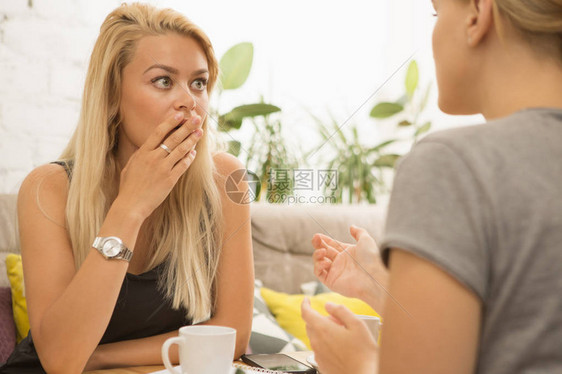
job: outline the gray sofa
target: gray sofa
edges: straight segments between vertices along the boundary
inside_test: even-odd
[[[279,291],[290,293],[299,293],[301,284],[315,279],[311,256],[313,249],[310,242],[314,233],[321,232],[344,241],[352,242],[348,229],[350,223],[364,227],[375,237],[379,237],[382,231],[385,214],[384,208],[370,205],[278,205],[253,203],[251,207],[252,233],[256,279],[260,279],[266,287]],[[19,253],[19,248],[16,225],[16,195],[0,195],[0,288],[10,286],[6,275],[5,258],[8,253]],[[5,325],[14,321],[0,321],[0,325]]]

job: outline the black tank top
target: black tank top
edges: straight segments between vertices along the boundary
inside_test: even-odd
[[[192,323],[185,317],[187,311],[183,308],[176,310],[171,307],[171,303],[165,296],[165,291],[158,286],[158,281],[163,274],[165,262],[148,271],[138,275],[127,273],[124,279],[114,310],[107,328],[100,342],[102,344],[147,337],[169,332]],[[19,374],[46,373],[42,367],[33,343],[31,330],[27,337],[20,342],[8,359],[5,365],[0,368],[0,374]],[[64,167],[70,179],[72,171],[72,163],[55,162]]]

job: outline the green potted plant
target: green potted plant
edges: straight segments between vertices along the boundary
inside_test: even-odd
[[[272,113],[278,112],[282,109],[274,105],[261,102],[241,105],[235,107],[229,111],[221,114],[220,107],[220,100],[225,91],[232,91],[241,87],[246,81],[251,71],[253,60],[253,44],[248,42],[244,42],[235,45],[225,52],[220,61],[220,72],[219,83],[217,89],[217,103],[211,114],[213,118],[217,118],[218,131],[226,133],[234,129],[240,129],[244,119],[265,116]],[[228,151],[237,157],[241,150],[241,142],[232,138],[231,140],[227,141]]]
[[[410,138],[408,139],[413,145],[418,141],[419,137],[431,129],[431,121],[420,122],[420,116],[426,107],[430,92],[431,85],[428,84],[421,98],[418,98],[419,86],[419,69],[416,61],[412,60],[408,67],[404,83],[405,94],[397,100],[393,102],[380,102],[373,107],[370,113],[370,117],[377,119],[398,118],[396,125],[399,127],[408,127],[412,129]]]
[[[255,173],[259,181],[256,192],[256,199],[273,203],[282,203],[285,197],[293,192],[292,172],[298,165],[296,158],[289,152],[281,132],[283,122],[274,114],[282,112],[278,106],[264,102],[263,98],[257,103],[239,105],[227,112],[221,112],[220,103],[222,95],[228,91],[235,91],[245,83],[250,73],[253,62],[253,44],[245,42],[235,45],[225,52],[220,61],[220,69],[221,73],[218,87],[216,107],[213,112],[213,117],[217,119],[218,130],[232,137],[227,141],[228,151],[236,156],[240,156],[244,153],[247,169]],[[235,139],[228,132],[240,129],[243,123],[251,123],[254,128],[253,134],[249,144],[242,145],[240,141]]]
[[[294,171],[298,168],[298,161],[296,156],[290,151],[282,134],[282,121],[278,118],[268,115],[258,118],[253,118],[252,121],[255,130],[247,150],[247,160],[246,164],[247,168],[255,172],[259,179],[261,188],[258,192],[256,200],[261,201],[265,195],[265,201],[271,203],[284,203],[287,197],[292,194],[294,189],[293,180]]]
[[[419,137],[431,129],[431,121],[420,123],[421,115],[426,106],[431,86],[428,86],[420,99],[419,72],[417,62],[413,61],[409,64],[404,83],[405,93],[397,101],[390,102],[386,101],[375,104],[370,113],[370,117],[377,120],[374,124],[379,124],[380,120],[394,118],[397,128],[412,128],[409,136],[405,138],[394,137],[383,141],[373,146],[364,145],[357,123],[350,123],[343,128],[332,115],[327,124],[316,116],[312,116],[317,123],[322,140],[321,146],[326,144],[331,151],[332,156],[325,164],[328,169],[337,171],[338,181],[336,188],[329,186],[324,186],[324,195],[329,197],[337,203],[376,203],[379,195],[388,193],[389,189],[387,185],[386,170],[392,170],[401,155],[389,150],[390,146],[395,143],[405,141],[413,144],[418,141]],[[317,147],[314,151],[308,154],[316,153]]]

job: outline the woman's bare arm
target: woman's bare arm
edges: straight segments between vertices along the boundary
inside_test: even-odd
[[[88,362],[84,370],[89,371],[122,367],[158,365],[162,365],[161,348],[163,344],[168,338],[178,336],[178,329],[170,332],[149,337],[98,345]],[[170,347],[169,356],[171,361],[174,365],[179,363],[178,347],[175,343]]]
[[[49,372],[78,372],[99,342],[109,322],[128,264],[125,260],[107,261],[96,249],[91,249],[81,268],[76,271],[69,237],[64,226],[68,179],[63,169],[55,165],[45,165],[32,172],[22,185],[18,199],[18,215],[25,279],[26,295],[31,329],[35,345],[43,367]],[[116,202],[111,208],[99,234],[103,236],[118,236],[130,247],[134,247],[142,220],[130,213]]]
[[[470,290],[444,271],[428,261],[412,254],[399,249],[391,249],[390,266],[389,292],[393,299],[387,299],[380,354],[380,374],[401,373],[452,373],[465,374],[473,373],[475,369],[481,320],[481,300]]]
[[[235,157],[225,153],[215,155],[215,161],[218,173],[217,184],[222,199],[224,232],[223,239],[223,245],[217,275],[217,302],[214,316],[203,324],[219,325],[232,327],[237,329],[235,358],[239,357],[245,352],[250,336],[252,322],[253,308],[254,268],[251,235],[250,205],[233,201],[226,193],[225,185],[226,179],[231,173],[244,167]],[[241,188],[248,188],[245,182]]]

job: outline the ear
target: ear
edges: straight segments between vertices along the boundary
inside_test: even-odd
[[[494,7],[493,0],[471,0],[469,14],[466,21],[467,29],[467,42],[470,47],[474,47],[478,45],[492,28],[494,21]]]

